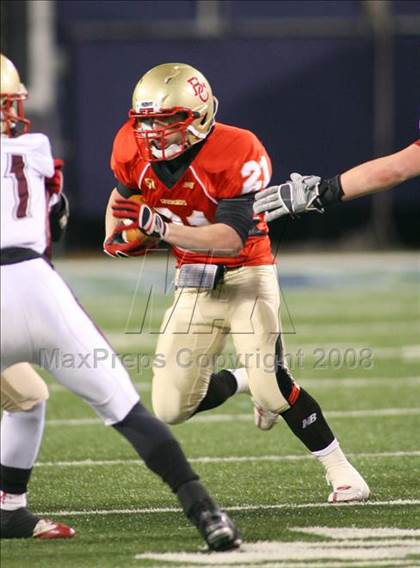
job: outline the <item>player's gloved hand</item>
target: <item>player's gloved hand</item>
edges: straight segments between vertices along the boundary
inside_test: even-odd
[[[134,199],[116,198],[112,206],[113,216],[117,218],[124,219],[129,219],[133,221],[133,223],[137,222],[139,216],[139,212],[141,204],[141,202],[133,200]]]
[[[50,231],[52,241],[56,242],[60,240],[65,230],[69,220],[70,214],[69,202],[65,194],[61,191],[58,198],[58,202],[52,206],[49,213]]]
[[[147,235],[158,238],[163,238],[166,232],[167,228],[167,224],[161,215],[155,211],[149,206],[143,203],[140,207],[138,222],[139,229]]]
[[[45,178],[45,186],[50,196],[54,194],[58,194],[62,192],[63,186],[63,171],[62,171],[64,164],[63,160],[59,159],[54,159],[54,175],[50,178]]]
[[[114,230],[111,236],[104,241],[103,248],[104,253],[114,258],[137,256],[143,256],[150,247],[144,246],[144,240],[125,242],[122,236],[123,231],[126,231],[134,228],[138,228],[137,224],[134,223],[130,225],[118,225]]]
[[[127,199],[116,199],[112,208],[114,217],[125,219],[131,219],[142,232],[147,235],[161,239],[166,234],[167,225],[162,216],[151,207],[144,203],[140,202],[140,203]]]
[[[290,180],[283,184],[270,187],[255,194],[254,213],[264,213],[266,222],[288,215],[294,217],[299,214],[311,211],[323,212],[323,208],[318,200],[319,196],[319,186],[321,178],[313,175],[303,176],[297,173],[292,173]]]

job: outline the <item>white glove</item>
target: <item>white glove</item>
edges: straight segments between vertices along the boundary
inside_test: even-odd
[[[255,213],[265,213],[265,221],[269,222],[280,217],[288,215],[294,217],[299,214],[311,211],[323,212],[322,206],[315,202],[319,196],[319,185],[321,178],[313,175],[303,176],[298,173],[292,173],[290,180],[283,184],[271,187],[256,193],[253,208]]]

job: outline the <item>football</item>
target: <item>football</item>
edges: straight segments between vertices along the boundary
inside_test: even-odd
[[[135,242],[136,241],[142,244],[146,248],[152,248],[156,247],[160,240],[158,238],[145,235],[143,232],[138,229],[130,229],[121,233],[122,240],[127,243]],[[129,199],[140,203],[144,202],[144,198],[139,194],[137,194],[130,197]],[[133,223],[133,221],[129,219],[122,219],[122,224],[129,225]]]

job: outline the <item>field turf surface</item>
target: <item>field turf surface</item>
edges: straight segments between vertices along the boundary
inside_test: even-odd
[[[223,557],[201,554],[202,542],[196,530],[182,517],[177,502],[164,485],[141,465],[131,447],[112,428],[105,428],[88,406],[48,377],[51,389],[44,440],[30,487],[30,509],[73,525],[78,535],[70,541],[2,541],[1,546],[1,568],[94,568],[194,566],[324,566],[329,567],[420,566],[420,338],[420,279],[419,256],[413,253],[369,255],[286,255],[279,264],[283,300],[282,315],[289,363],[298,381],[319,401],[345,451],[370,484],[372,495],[368,505],[326,506],[329,490],[320,467],[282,422],[270,432],[260,432],[254,425],[251,401],[245,394],[232,398],[225,405],[172,428],[203,480],[240,527],[245,541],[244,552]],[[100,259],[60,260],[55,265],[119,354],[123,354],[131,375],[146,405],[150,407],[151,359],[163,310],[170,304],[172,271],[166,273],[166,262]],[[227,345],[226,360],[236,365]],[[351,529],[349,534],[325,529]],[[255,543],[269,540],[271,545]]]

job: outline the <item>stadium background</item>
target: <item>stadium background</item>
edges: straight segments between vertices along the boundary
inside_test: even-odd
[[[208,77],[220,102],[219,120],[253,130],[266,146],[273,160],[273,181],[283,181],[292,170],[330,176],[377,155],[393,152],[418,137],[420,98],[420,1],[239,1],[87,1],[5,1],[2,5],[2,49],[17,65],[32,95],[28,105],[35,129],[42,129],[52,137],[55,154],[66,159],[66,190],[72,202],[72,219],[64,246],[71,251],[100,247],[103,234],[103,212],[114,180],[108,164],[113,137],[126,118],[134,85],[146,69],[165,61],[183,61],[196,66]],[[285,248],[298,245],[349,248],[419,246],[420,193],[417,180],[406,184],[396,192],[361,199],[323,216],[311,215],[298,222],[282,221],[272,225],[272,235]]]

